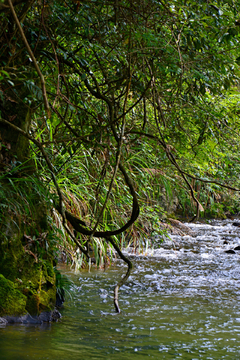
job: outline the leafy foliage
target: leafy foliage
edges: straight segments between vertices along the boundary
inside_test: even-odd
[[[225,210],[235,212],[240,210],[237,205],[229,208],[229,199],[225,205],[219,202],[225,196],[221,184],[239,190],[239,88],[239,32],[240,26],[238,2],[232,0],[207,2],[199,0],[189,3],[179,0],[169,2],[149,0],[89,1],[49,1],[19,2],[14,6],[27,40],[41,69],[46,85],[46,93],[51,109],[51,117],[47,116],[44,107],[44,95],[39,77],[8,9],[0,7],[1,34],[0,38],[1,60],[0,79],[1,117],[28,132],[30,136],[31,158],[43,185],[55,202],[60,190],[63,196],[66,209],[83,220],[93,229],[109,231],[121,226],[131,217],[132,197],[123,174],[118,170],[120,161],[133,180],[141,208],[140,218],[128,231],[133,243],[136,237],[144,239],[160,229],[159,221],[167,217],[166,213],[179,211],[186,216],[204,208],[206,214],[223,215]],[[92,250],[97,264],[104,264],[108,257],[108,247],[104,241],[77,235],[82,246]],[[27,129],[22,125],[17,113],[8,113],[9,102],[16,102],[31,112],[31,123]],[[14,170],[8,166],[19,155],[10,153],[8,165],[6,151],[1,150],[1,165],[5,174]],[[68,249],[71,253],[75,245],[67,232],[64,239],[72,246]],[[65,229],[58,225],[63,236]],[[14,186],[21,180],[14,179]],[[29,181],[25,176],[21,181]],[[58,185],[57,190],[53,173]],[[121,242],[124,238],[114,239]]]

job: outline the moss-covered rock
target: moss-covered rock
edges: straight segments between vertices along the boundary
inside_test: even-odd
[[[3,316],[5,307],[6,309],[6,315],[16,315],[16,308],[23,314],[27,312],[34,316],[38,315],[43,311],[50,311],[54,309],[56,298],[56,278],[53,265],[54,260],[51,248],[51,244],[47,237],[47,232],[42,233],[35,235],[28,235],[12,223],[11,229],[7,234],[6,227],[10,220],[5,216],[5,223],[2,227],[3,232],[0,235],[0,275],[14,285],[14,289],[25,297],[15,297],[15,302],[20,304],[16,307],[11,306],[7,309],[5,305],[0,308]],[[0,296],[5,297],[2,287],[4,285],[0,282]],[[24,307],[22,301],[23,298],[25,299]]]
[[[26,313],[26,309],[27,297],[20,292],[17,288],[16,284],[15,284],[11,281],[7,279],[1,274],[0,275],[0,316],[5,315],[21,315]]]
[[[50,311],[54,309],[56,298],[56,294],[55,275],[52,264],[49,260],[47,266],[46,266],[43,260],[36,263],[24,260],[20,263],[19,259],[14,259],[20,266],[21,273],[10,272],[11,279],[15,274],[15,280],[14,282],[8,279],[2,274],[0,274],[0,315],[6,314],[8,315],[23,314],[27,312],[32,315],[38,315],[43,311]],[[4,298],[6,298],[6,304],[9,300],[9,295],[13,296],[15,293],[14,300],[15,306],[10,305],[9,308],[5,306]],[[51,266],[51,276],[49,276],[50,268]],[[12,288],[12,292],[10,292],[10,283]],[[8,283],[8,294],[6,289]],[[5,282],[1,280],[5,278]]]

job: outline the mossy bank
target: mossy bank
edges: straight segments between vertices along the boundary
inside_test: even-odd
[[[43,312],[50,312],[54,309],[56,301],[56,276],[54,270],[55,264],[53,242],[51,238],[51,233],[47,219],[47,213],[44,204],[36,193],[33,188],[33,182],[30,189],[22,197],[17,195],[12,187],[5,183],[2,183],[2,194],[6,196],[1,198],[1,204],[6,203],[6,207],[1,207],[0,234],[0,316],[8,315],[23,315],[27,313],[33,316],[37,316]],[[22,194],[23,186],[18,186],[18,194]],[[28,206],[23,207],[27,200]],[[14,209],[14,199],[16,206]]]

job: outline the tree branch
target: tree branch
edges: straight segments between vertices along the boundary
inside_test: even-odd
[[[25,35],[22,28],[15,11],[11,0],[7,0],[12,13],[14,19],[18,28],[23,41],[29,54],[31,58],[35,68],[39,76],[42,88],[43,97],[45,109],[47,113],[48,118],[50,118],[51,114],[51,113],[47,97],[45,82],[45,80],[43,74],[42,74],[35,57],[29,45]]]
[[[121,251],[117,245],[112,237],[106,237],[106,240],[111,243],[114,248],[115,249],[122,260],[127,263],[128,267],[128,269],[126,275],[120,280],[115,288],[114,293],[114,305],[117,312],[120,313],[121,311],[118,302],[118,291],[120,287],[124,284],[130,275],[132,267],[132,263]]]

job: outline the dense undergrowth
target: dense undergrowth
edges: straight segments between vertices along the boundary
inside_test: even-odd
[[[25,167],[14,167],[2,175],[0,191],[1,203],[0,209],[2,216],[7,213],[10,220],[9,227],[17,227],[21,232],[23,223],[25,235],[34,233],[32,240],[36,244],[34,256],[41,258],[50,247],[56,261],[66,261],[79,268],[91,265],[103,267],[109,264],[113,255],[111,251],[111,246],[102,239],[75,234],[82,247],[87,249],[91,260],[86,259],[67,232],[62,224],[62,217],[54,207],[57,197],[55,187],[38,158],[38,154],[33,150],[32,157],[37,167],[37,171],[41,174],[41,178],[36,174],[27,177],[23,176]],[[166,229],[163,225],[168,222],[168,218],[183,219],[190,221],[196,211],[196,207],[182,180],[174,173],[174,169],[165,163],[164,170],[157,168],[158,160],[153,153],[146,158],[144,150],[130,155],[127,164],[134,176],[140,207],[140,214],[136,222],[127,230],[114,238],[121,248],[131,246],[143,253],[149,247],[159,247],[163,238],[167,235]],[[102,152],[93,156],[90,151],[81,149],[81,155],[75,154],[69,161],[69,155],[56,153],[54,166],[57,170],[59,185],[64,196],[64,202],[66,209],[86,223],[89,227],[93,227],[95,219],[97,218],[104,203],[111,177],[101,178],[102,170],[105,165],[105,157]],[[200,213],[202,219],[211,218],[222,218],[234,216],[240,212],[239,197],[237,193],[214,184],[204,184],[193,180],[192,185],[200,202],[204,207],[204,212]],[[99,228],[105,231],[121,227],[129,216],[131,209],[131,200],[122,178],[117,176],[109,201],[100,219]],[[108,165],[111,174],[111,164]],[[70,223],[69,228],[74,232]],[[42,241],[46,241],[44,247]]]

